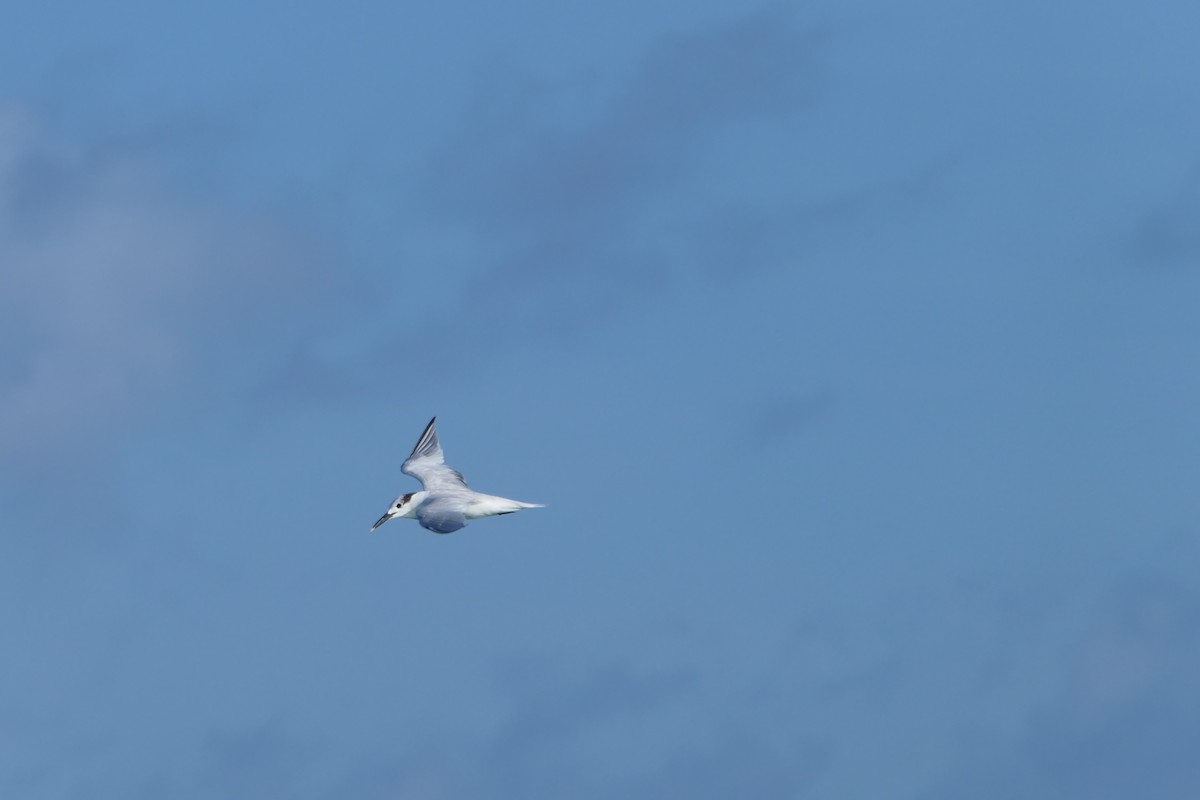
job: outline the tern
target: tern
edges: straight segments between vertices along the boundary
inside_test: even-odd
[[[461,473],[445,464],[443,452],[435,428],[436,416],[428,424],[413,450],[401,467],[402,472],[418,479],[422,485],[422,491],[404,494],[396,498],[387,510],[372,527],[371,532],[392,518],[415,518],[425,528],[439,534],[448,534],[465,527],[471,519],[512,513],[527,508],[543,507],[542,504],[528,503],[477,492],[468,487]]]

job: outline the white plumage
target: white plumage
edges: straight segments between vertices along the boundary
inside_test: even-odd
[[[398,496],[388,510],[372,527],[372,531],[393,517],[414,518],[424,527],[437,533],[450,533],[464,527],[471,519],[511,513],[526,508],[542,507],[542,504],[528,503],[476,492],[468,487],[461,473],[446,465],[436,430],[434,417],[429,423],[413,450],[401,467],[403,472],[421,481],[423,491]]]

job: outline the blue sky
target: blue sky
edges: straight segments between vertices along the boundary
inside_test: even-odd
[[[747,5],[667,2],[594,6],[351,3],[38,4],[0,29],[0,794],[31,798],[274,796],[302,798],[815,797],[913,799],[1196,797],[1200,779],[1189,744],[1200,736],[1199,478],[1200,474],[1200,104],[1195,103],[1195,4],[877,2]],[[438,537],[404,521],[366,532],[395,493],[415,488],[398,466],[433,413],[449,459],[478,489],[549,505]]]

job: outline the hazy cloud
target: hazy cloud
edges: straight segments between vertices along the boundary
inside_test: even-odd
[[[555,109],[580,104],[574,85],[529,90],[533,97],[513,105],[508,95],[485,85],[473,110],[433,164],[422,190],[440,223],[458,230],[490,252],[466,292],[469,311],[498,319],[489,309],[514,307],[510,315],[558,330],[599,317],[627,298],[660,293],[681,248],[669,240],[680,232],[659,227],[663,218],[656,206],[686,189],[690,172],[702,168],[705,152],[718,132],[756,121],[773,120],[785,125],[810,101],[819,82],[814,57],[819,40],[786,11],[760,11],[722,27],[663,40],[646,55],[619,88],[590,98],[591,112],[572,125],[555,120]],[[511,82],[513,75],[505,73],[496,82]]]
[[[804,797],[826,764],[828,755],[825,747],[814,742],[765,742],[763,737],[732,732],[710,747],[672,757],[651,773],[625,782],[595,797],[661,798],[669,796],[716,800],[733,797]]]
[[[319,302],[336,302],[338,286],[310,240],[270,219],[239,217],[174,192],[153,162],[129,153],[97,153],[58,140],[23,108],[0,109],[0,325],[0,469],[19,468],[24,479],[51,467],[57,472],[90,460],[98,451],[145,422],[167,422],[180,407],[217,408],[253,383],[253,360],[306,334],[310,323],[305,317]]]
[[[1141,262],[1150,266],[1195,266],[1200,260],[1200,169],[1192,169],[1180,183],[1176,190],[1149,213],[1136,234],[1137,255],[1141,256]]]
[[[786,119],[811,99],[817,82],[814,56],[819,41],[785,11],[761,11],[719,28],[664,40],[651,50],[616,91],[591,98],[594,110],[572,125],[555,121],[557,108],[580,104],[576,85],[530,89],[530,99],[514,104],[510,95],[489,84],[482,87],[473,109],[441,155],[433,161],[425,192],[442,218],[506,241],[545,236],[602,234],[604,224],[624,222],[642,204],[653,202],[655,191],[676,178],[701,154],[710,136],[723,129],[759,119]],[[497,86],[514,82],[510,70],[495,77]]]
[[[923,796],[946,799],[968,795],[984,798],[1125,798],[1137,795],[1180,799],[1192,797],[1200,785],[1200,769],[1194,757],[1194,744],[1200,737],[1200,596],[1169,578],[1155,575],[1112,586],[1093,608],[1085,627],[1072,645],[1066,648],[1062,681],[1055,700],[1033,711],[1028,720],[1028,735],[1005,746],[994,746],[986,757],[981,756],[936,791]]]
[[[455,122],[440,151],[430,154],[406,201],[413,215],[405,221],[410,250],[421,262],[401,271],[432,296],[418,303],[408,299],[378,310],[389,333],[333,357],[305,347],[292,353],[287,374],[276,374],[271,385],[304,391],[323,384],[351,396],[392,377],[369,367],[406,350],[418,369],[436,383],[487,352],[496,352],[520,341],[569,341],[632,304],[667,300],[675,276],[737,250],[737,264],[749,268],[794,247],[807,206],[789,204],[783,211],[747,206],[731,209],[729,200],[698,196],[694,190],[714,152],[729,155],[720,137],[745,125],[790,126],[810,106],[821,82],[816,60],[822,38],[787,9],[756,11],[724,25],[661,39],[624,74],[601,87],[583,80],[540,81],[499,63],[482,82],[465,114]]]

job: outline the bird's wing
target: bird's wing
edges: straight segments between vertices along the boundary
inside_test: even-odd
[[[462,528],[468,523],[458,503],[441,500],[435,500],[424,504],[417,510],[417,518],[420,524],[427,529],[440,534],[448,534]]]
[[[426,491],[434,492],[466,488],[466,483],[461,473],[445,465],[443,452],[435,428],[436,416],[429,423],[410,455],[402,465],[402,472],[418,479]]]

